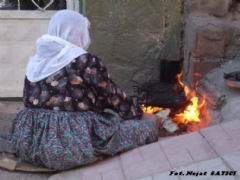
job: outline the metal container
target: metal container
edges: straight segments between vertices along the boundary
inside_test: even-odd
[[[230,87],[236,88],[240,88],[240,71],[233,71],[235,72],[224,73],[224,80],[227,86],[228,85]]]

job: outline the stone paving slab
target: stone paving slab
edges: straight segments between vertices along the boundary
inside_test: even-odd
[[[239,138],[240,136],[239,129],[240,131],[240,121],[238,120],[234,121],[231,121],[227,123],[226,123],[219,124],[224,130],[231,138]]]
[[[193,180],[191,179],[198,180],[205,180],[210,179],[214,177],[215,179],[215,176],[211,175],[212,172],[221,171],[230,171],[231,169],[230,170],[224,162],[223,162],[221,158],[215,158],[210,160],[209,160],[198,163],[189,166],[183,167],[185,168],[180,168],[179,171],[188,172],[192,172],[190,171],[197,172],[201,172],[205,173],[206,171],[206,177],[205,175],[199,176],[201,175],[195,176],[180,176],[180,180]],[[186,172],[185,174],[187,174]]]
[[[220,155],[222,155],[238,151],[240,148],[240,121],[238,120],[236,121],[232,121],[205,128],[206,129],[199,130],[211,145],[214,150]]]
[[[153,180],[180,180],[178,176],[169,176],[170,172],[165,172],[165,173],[154,175],[152,177]]]
[[[192,164],[192,163],[201,161],[217,157],[217,155],[215,152],[208,143],[202,136],[199,132],[196,132],[188,134],[171,138],[166,140],[160,141],[159,142],[164,151],[172,166],[172,167],[176,167],[184,165]]]
[[[233,169],[228,167],[228,163],[227,165],[222,158],[215,158],[213,159],[204,161],[187,166],[183,167],[175,168],[170,171],[163,173],[138,179],[137,180],[164,180],[212,180],[234,180],[240,178],[237,176],[217,176],[211,175],[212,170],[213,171],[217,172],[218,171],[232,171]],[[206,172],[206,175],[200,175],[200,172]],[[188,175],[193,172],[197,172],[196,173],[196,175]],[[182,171],[182,175],[178,175],[181,173]],[[233,156],[236,157],[237,154]]]
[[[121,169],[116,169],[102,173],[102,180],[122,180],[126,179],[124,176],[124,175]]]
[[[223,160],[234,170],[238,171],[240,174],[240,150],[234,153],[228,154],[223,156]]]
[[[125,173],[126,179],[130,179],[130,180],[139,178],[145,176],[149,176],[149,175],[158,173],[163,172],[168,170],[172,167],[171,166],[169,162],[161,148],[158,142],[157,143],[153,143],[149,145],[138,148],[121,154],[120,157],[121,157],[121,161],[124,173]]]
[[[240,172],[238,170],[237,175],[238,176],[234,178],[237,180],[240,180]]]
[[[122,169],[120,163],[119,156],[116,156],[114,157],[107,158],[98,162],[80,167],[76,169],[67,171],[64,171],[58,174],[54,175],[49,178],[49,180],[63,180],[71,178],[69,179],[72,180],[79,180],[79,177],[81,177],[81,179],[92,180],[106,180],[113,176],[114,175],[115,175],[117,180],[122,180],[126,178],[123,175]]]
[[[144,177],[136,180],[153,180],[151,176],[147,177]]]
[[[83,176],[95,174],[107,172],[112,170],[116,170],[121,169],[120,160],[119,161],[119,156],[117,156],[113,157],[107,158],[101,161],[97,162],[93,164],[88,164],[90,165],[82,166],[80,169],[79,167],[78,174],[81,176]]]

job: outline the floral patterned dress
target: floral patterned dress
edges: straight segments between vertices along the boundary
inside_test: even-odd
[[[24,94],[23,96],[25,108],[17,114],[13,120],[10,128],[8,140],[11,146],[17,153],[20,158],[38,165],[42,165],[52,169],[61,170],[68,169],[96,161],[106,155],[112,155],[150,143],[157,141],[158,137],[158,129],[154,123],[146,120],[139,120],[143,113],[139,105],[135,103],[133,99],[125,94],[113,81],[110,77],[101,59],[89,53],[86,53],[75,59],[65,67],[48,77],[38,82],[34,83],[25,78]],[[119,116],[104,112],[106,108],[110,109],[116,112]]]

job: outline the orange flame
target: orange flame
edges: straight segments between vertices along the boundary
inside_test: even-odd
[[[205,100],[200,104],[199,105],[199,100],[195,93],[195,91],[190,91],[190,89],[181,81],[182,73],[181,71],[181,73],[176,75],[179,84],[184,90],[186,98],[190,101],[190,103],[185,109],[182,113],[177,114],[173,117],[173,121],[174,121],[177,123],[186,123],[194,121],[196,122],[200,122],[200,117],[199,119],[200,111],[205,102]],[[147,107],[143,105],[142,104],[142,108],[144,112],[153,113],[159,112],[159,111],[163,109],[163,108],[148,106]]]
[[[203,105],[205,101],[203,101],[199,106],[198,103],[198,97],[192,97],[190,101],[191,101],[190,106],[189,104],[186,108],[183,112],[183,113],[176,114],[174,118],[172,119],[176,122],[187,123],[193,121],[200,122],[199,116],[200,114],[200,110]]]
[[[181,73],[177,75],[178,81],[184,89],[185,95],[190,102],[191,102],[186,108],[183,112],[183,113],[176,114],[174,118],[172,119],[176,122],[187,123],[193,121],[200,122],[199,115],[200,115],[200,111],[205,102],[205,99],[199,106],[199,100],[197,96],[196,96],[194,91],[193,90],[190,94],[190,89],[185,85],[184,84],[181,80],[182,75],[182,71]]]
[[[156,107],[142,105],[142,109],[144,112],[153,114],[158,112],[162,110],[164,108]]]

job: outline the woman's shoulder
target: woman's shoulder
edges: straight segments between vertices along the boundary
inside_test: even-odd
[[[76,60],[85,60],[83,59],[88,60],[89,60],[93,58],[99,58],[97,56],[91,53],[85,53],[81,55],[76,58]]]
[[[91,64],[102,63],[102,60],[97,56],[91,53],[87,53],[83,54],[79,56],[76,58],[75,58],[74,62],[77,64],[89,64],[89,65]]]
[[[87,68],[97,67],[101,68],[105,67],[102,62],[101,59],[100,59],[95,55],[91,53],[86,53],[84,54],[83,54],[76,58],[72,61],[71,66],[72,68],[77,69],[83,70]]]

